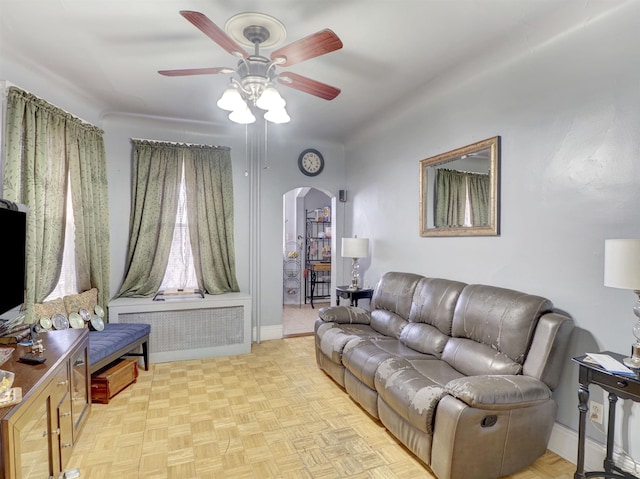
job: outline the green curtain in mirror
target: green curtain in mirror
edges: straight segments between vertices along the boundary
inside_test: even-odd
[[[435,222],[435,227],[457,227],[464,226],[465,219],[466,199],[466,175],[462,172],[454,170],[442,169],[437,169],[436,176]]]
[[[489,207],[490,185],[489,175],[441,168],[436,170],[435,227],[487,226],[489,222]]]
[[[489,175],[483,174],[467,173],[469,202],[472,226],[489,226],[489,211],[490,189],[490,184]]]
[[[103,140],[103,131],[76,118],[64,111],[33,95],[12,86],[8,91],[6,120],[3,195],[7,199],[25,204],[30,208],[27,219],[26,298],[27,321],[33,322],[33,304],[42,301],[56,286],[60,274],[64,241],[67,182],[69,178],[73,199],[74,221],[76,225],[76,240],[75,244],[78,284],[83,289],[98,288],[100,304],[107,304],[109,297],[109,240],[106,159]]]
[[[184,165],[190,235],[196,273],[199,288],[210,295],[239,290],[235,274],[235,259],[233,233],[233,194],[230,149],[201,145],[191,145],[141,140],[133,140],[133,183],[129,246],[125,279],[118,295],[125,297],[145,297],[154,295],[160,287],[168,261],[175,222],[178,199],[178,190]]]

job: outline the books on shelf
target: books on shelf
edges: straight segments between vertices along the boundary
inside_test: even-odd
[[[23,318],[22,316],[19,320],[0,320],[0,344],[16,344],[30,336],[31,330],[31,326],[22,322]]]

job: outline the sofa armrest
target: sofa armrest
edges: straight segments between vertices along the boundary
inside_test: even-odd
[[[319,311],[319,316],[323,321],[344,324],[370,324],[371,319],[370,312],[363,308],[348,306],[332,306],[334,307],[321,308]]]
[[[537,379],[521,375],[481,375],[460,378],[450,381],[445,387],[446,392],[472,407],[492,410],[511,409],[527,407],[548,401],[551,397],[551,390],[543,383]]]

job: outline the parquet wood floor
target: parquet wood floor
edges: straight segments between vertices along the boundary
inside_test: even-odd
[[[180,362],[153,364],[148,372],[141,370],[137,382],[112,399],[109,405],[94,404],[89,418],[70,459],[68,468],[79,467],[83,478],[97,479],[118,478],[170,479],[209,478],[318,478],[322,479],[345,478],[433,478],[429,471],[376,422],[361,409],[332,380],[316,367],[312,337],[306,336],[264,342],[253,346],[251,354]],[[509,479],[572,479],[575,466],[549,452],[529,468]]]

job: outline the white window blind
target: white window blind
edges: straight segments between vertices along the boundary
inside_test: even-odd
[[[46,301],[64,297],[62,296],[78,293],[77,279],[75,257],[75,228],[71,190],[69,180],[68,182],[66,212],[65,239],[64,245],[62,267],[59,280],[55,288],[45,300]]]
[[[197,288],[197,283],[190,241],[188,222],[186,194],[186,188],[184,176],[184,165],[183,163],[181,182],[179,192],[179,196],[174,233],[168,263],[160,290],[187,289]]]

